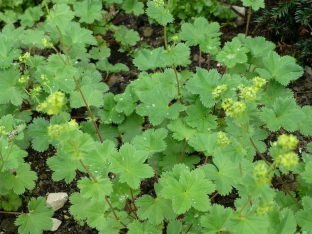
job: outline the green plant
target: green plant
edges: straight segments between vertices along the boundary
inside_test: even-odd
[[[311,31],[311,15],[312,17],[311,1],[305,0],[292,0],[288,1],[278,1],[278,7],[274,7],[271,9],[264,9],[260,16],[256,20],[260,25],[265,24],[267,25],[267,29],[272,35],[274,40],[277,40],[279,52],[286,55],[291,55],[298,59],[298,63],[303,64],[306,57],[310,57],[312,53],[312,43],[310,35]],[[275,39],[276,36],[279,39]]]
[[[213,0],[204,1],[206,0],[201,0],[194,2],[183,0],[172,0],[168,2],[168,7],[171,9],[170,12],[174,17],[175,19],[180,20],[188,21],[193,18],[201,17],[205,17],[210,18],[217,17],[220,19],[229,19],[235,17],[235,14],[228,8],[223,7],[223,3],[219,1]],[[232,0],[228,1],[224,1],[228,4],[232,4],[238,1],[236,0]]]
[[[281,56],[274,52],[275,45],[261,37],[252,37],[240,34],[220,47],[220,23],[209,22],[203,17],[196,18],[193,23],[183,23],[179,35],[168,42],[166,35],[166,25],[174,19],[164,2],[155,0],[147,3],[147,15],[165,28],[165,48],[139,49],[134,56],[133,63],[140,71],[138,78],[128,85],[123,93],[115,95],[109,92],[99,71],[116,72],[127,68],[122,64],[112,65],[107,62],[110,50],[99,34],[111,29],[123,48],[134,45],[133,32],[123,27],[116,29],[107,18],[100,18],[102,1],[58,2],[44,5],[43,22],[21,20],[22,27],[16,28],[11,24],[5,25],[0,35],[1,59],[0,82],[1,117],[0,180],[0,202],[1,213],[16,211],[22,203],[18,195],[33,187],[36,176],[24,160],[29,142],[35,151],[44,152],[51,144],[58,153],[47,160],[54,181],[63,180],[70,184],[76,178],[78,191],[70,196],[70,213],[79,222],[84,222],[101,233],[265,233],[283,233],[308,232],[311,228],[311,156],[304,152],[301,160],[295,152],[299,140],[292,134],[283,134],[268,148],[265,141],[270,132],[275,132],[282,129],[289,132],[299,131],[302,135],[312,135],[311,122],[312,110],[310,106],[298,107],[291,91],[285,86],[300,77],[303,71],[291,56]],[[20,214],[15,223],[19,226],[19,233],[39,233],[50,228],[52,211],[44,205],[44,198],[31,198],[28,205],[29,213]],[[207,58],[207,65],[197,66],[196,71],[176,69],[190,65],[190,46],[198,46]],[[235,188],[239,194],[230,208],[213,200],[218,194],[226,198]],[[282,178],[291,173],[299,175],[300,185],[296,191],[290,191]],[[71,118],[71,109],[86,108],[88,117],[79,123]],[[154,178],[154,195],[145,194],[140,185],[147,178]],[[141,5],[136,1],[106,1],[120,7]],[[264,6],[262,0],[252,1],[245,0],[244,4],[256,10]],[[277,191],[273,186],[273,177],[283,185],[283,191]],[[46,57],[34,54],[38,49],[50,52]],[[212,59],[223,65],[217,69],[210,67]],[[92,9],[87,15],[81,11],[86,7]],[[307,149],[312,152],[311,143]]]

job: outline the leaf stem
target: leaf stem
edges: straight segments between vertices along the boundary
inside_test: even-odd
[[[49,10],[46,0],[44,0],[44,4],[47,12],[50,17],[52,18],[52,17]]]
[[[249,8],[247,22],[245,34],[245,39],[247,37],[249,28],[250,20],[252,12],[252,7],[250,6]]]
[[[175,74],[177,85],[177,91],[180,103],[183,104],[183,103],[180,90],[180,84],[179,80],[178,75],[175,64],[172,64],[173,69]]]
[[[279,181],[282,185],[284,189],[285,189],[287,194],[291,197],[301,210],[302,208],[303,210],[303,207],[291,193],[288,188],[286,184],[284,182],[281,177],[277,176],[277,177]]]
[[[185,234],[187,234],[191,229],[193,225],[192,223],[186,231]]]
[[[94,126],[97,134],[101,143],[103,143],[103,139],[102,138],[99,130],[97,124],[94,119],[95,119],[84,95],[79,84],[74,74],[73,77],[76,87],[78,90],[80,94],[87,109],[88,114],[91,119]],[[64,59],[63,61],[64,63],[69,66],[70,65],[70,61],[64,40],[63,36],[58,26],[56,26],[57,29],[60,36],[60,38],[63,48],[64,54],[65,52],[67,62],[65,63]]]
[[[105,199],[108,205],[109,205],[112,212],[116,220],[117,220],[121,223],[119,224],[122,224],[126,229],[127,225],[120,221],[116,213],[109,200],[107,196],[105,196]]]
[[[168,46],[167,37],[167,31],[166,33],[167,28],[165,24],[164,29],[164,37],[165,49],[168,50]]]
[[[151,158],[153,169],[155,174],[156,182],[158,183],[159,178],[156,166],[154,159],[154,156],[151,157]]]
[[[219,194],[218,191],[211,197],[210,196],[210,201],[211,201]]]
[[[207,69],[209,72],[210,68],[211,57],[210,53],[206,56],[208,57],[207,62]]]
[[[5,214],[10,214],[17,215],[28,214],[30,213],[18,212],[4,211],[0,211],[0,213]]]
[[[139,218],[136,213],[132,208],[130,203],[128,202],[127,201],[126,206],[129,211],[129,216],[135,219],[139,220]],[[135,216],[135,217],[131,215],[132,212]]]
[[[56,28],[60,36],[60,40],[63,47],[63,50],[65,54],[67,62],[66,65],[70,65],[70,60],[68,55],[68,51],[67,51],[63,36],[63,35],[60,30],[58,26],[56,26]]]
[[[241,214],[251,200],[252,196],[249,195],[247,200],[241,209],[240,208],[239,214],[241,217]]]
[[[96,179],[90,171],[85,165],[80,158],[79,161],[82,166],[86,171],[93,181],[94,182],[96,183],[98,181]]]
[[[134,204],[135,211],[137,211],[137,208],[135,204],[135,200],[132,188],[130,186],[129,189],[130,187],[130,192],[132,200],[133,206]]]
[[[187,140],[186,138],[182,149],[182,150],[179,161],[179,164],[182,163],[186,148],[187,144]]]
[[[87,102],[79,84],[75,76],[73,76],[74,81],[79,92],[87,109],[88,114],[91,119],[94,126],[99,139],[102,144],[103,142],[103,140],[98,127],[96,121],[94,120],[95,118]]]

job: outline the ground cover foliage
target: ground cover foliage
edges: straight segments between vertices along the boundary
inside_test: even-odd
[[[168,38],[167,31],[177,14],[173,14],[172,3],[159,0],[143,2],[135,0],[83,1],[45,1],[36,5],[29,5],[25,12],[7,11],[0,16],[6,23],[0,34],[0,102],[1,107],[0,131],[1,135],[0,160],[0,212],[19,215],[15,222],[19,233],[40,233],[51,228],[53,212],[45,203],[45,197],[29,197],[27,214],[19,212],[23,192],[34,189],[37,175],[25,161],[28,155],[26,149],[30,147],[38,152],[44,152],[51,145],[57,152],[46,161],[53,173],[51,179],[55,181],[63,180],[69,184],[77,182],[78,191],[70,195],[70,214],[78,222],[85,223],[100,233],[308,233],[312,230],[311,198],[312,170],[310,153],[297,154],[298,138],[291,133],[296,131],[305,136],[312,135],[312,107],[297,105],[291,90],[285,86],[302,76],[303,70],[292,56],[282,56],[275,52],[275,44],[260,36],[256,37],[240,34],[222,45],[220,39],[220,24],[198,15],[188,22],[182,22],[176,33]],[[117,26],[112,20],[119,10],[137,15],[146,13],[150,21],[164,28],[164,46],[155,48],[144,46],[134,49],[140,38],[138,32],[123,25]],[[137,79],[127,86],[123,93],[113,94],[103,80],[103,76],[128,70],[128,66],[121,63],[112,64],[108,61],[112,50],[102,37],[109,33],[119,45],[121,50],[129,53],[133,58],[133,63],[140,72]],[[198,64],[195,71],[187,69],[190,62],[191,46],[198,46],[202,56],[208,56],[207,64]],[[235,190],[238,195],[230,208],[214,201],[215,195],[227,196]],[[242,4],[249,9],[249,13],[265,7],[262,0],[243,0]],[[142,194],[141,185],[147,178],[153,178],[154,194]],[[292,192],[282,179],[291,174],[296,177],[300,185]],[[78,122],[72,118],[72,112],[78,109],[84,111],[88,117]],[[271,132],[286,132],[268,145],[265,141]],[[272,186],[273,180],[277,180],[283,185],[283,189],[278,190]],[[16,1],[17,10],[23,2]],[[218,67],[211,66],[217,61]],[[310,143],[307,149],[312,152]]]

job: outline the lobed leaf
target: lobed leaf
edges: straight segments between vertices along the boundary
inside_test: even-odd
[[[49,230],[51,229],[53,224],[51,218],[53,214],[53,210],[45,205],[46,201],[43,197],[38,197],[37,200],[35,198],[31,198],[31,199],[28,204],[29,213],[23,214],[18,216],[18,217],[15,221],[15,225],[19,226],[18,231],[19,234],[26,234],[30,233],[35,234],[39,234],[43,233],[43,230]]]
[[[91,45],[96,45],[97,43],[95,39],[92,34],[93,32],[90,30],[80,27],[80,24],[75,22],[70,22],[66,28],[64,34],[64,40],[65,44],[68,48],[71,47],[84,47],[86,44]]]
[[[261,113],[260,114],[260,118],[263,122],[267,124],[268,128],[272,131],[276,131],[280,129],[282,127],[287,130],[290,131],[294,131],[298,129],[298,125],[305,117],[304,113],[303,112],[299,106],[298,106],[293,98],[285,98],[287,99],[278,98],[274,103],[273,107],[269,109],[269,108],[265,107],[263,108]]]
[[[122,9],[124,9],[126,13],[130,13],[133,12],[133,14],[138,16],[139,15],[144,13],[144,5],[143,3],[138,1],[139,0],[126,0],[121,4]]]
[[[157,21],[160,25],[164,26],[169,23],[172,22],[173,22],[174,19],[172,15],[163,5],[158,7],[156,6],[154,1],[151,1],[147,3],[148,9],[147,7],[146,13],[149,17]]]
[[[167,136],[167,130],[163,128],[160,128],[155,130],[151,129],[144,131],[142,135],[134,137],[133,141],[132,139],[132,144],[139,150],[143,150],[148,151],[150,156],[157,152],[161,152],[165,150],[167,146],[164,140]]]
[[[192,207],[200,211],[207,211],[210,205],[209,199],[207,195],[214,191],[215,185],[210,181],[205,178],[204,171],[200,169],[196,169],[190,172],[189,170],[185,169],[181,171],[178,181],[176,178],[170,177],[165,178],[164,186],[161,191],[161,195],[165,198],[172,200],[172,205],[173,209],[176,214],[183,214]]]
[[[148,151],[138,150],[132,145],[128,143],[124,143],[121,147],[118,153],[113,154],[109,156],[109,160],[112,164],[108,167],[112,172],[120,174],[119,179],[120,183],[126,182],[130,187],[134,189],[138,188],[142,179],[148,178],[154,175],[153,169],[148,165],[144,163],[148,156]]]
[[[79,22],[84,22],[88,24],[92,24],[95,20],[100,20],[102,17],[102,10],[101,12],[102,6],[102,2],[98,0],[94,0],[92,1],[74,2],[73,5],[75,15],[80,18]]]
[[[14,193],[19,194],[20,194],[24,193],[25,189],[33,189],[35,185],[35,182],[34,182],[37,178],[37,176],[35,172],[30,170],[30,165],[25,163],[21,163],[15,170],[15,174],[7,173],[4,175],[5,187],[5,188],[10,189],[8,190],[13,189]]]
[[[290,56],[286,56],[280,57],[276,52],[272,51],[271,51],[266,58],[263,58],[263,63],[266,69],[261,68],[257,68],[255,71],[259,73],[261,77],[267,79],[267,80],[274,79],[284,86],[288,85],[290,81],[293,81],[299,78],[303,74],[303,70],[302,67],[297,64],[296,63],[294,58]]]
[[[240,64],[246,63],[247,61],[247,57],[246,53],[248,52],[248,49],[244,47],[242,47],[241,43],[238,38],[234,38],[231,42],[226,42],[223,48],[222,49],[216,56],[217,61],[218,61],[230,68],[234,67],[237,63]]]
[[[81,86],[81,90],[88,105],[91,106],[101,107],[103,104],[103,96],[102,92],[98,90],[94,90],[91,85]],[[78,108],[86,105],[79,91],[73,91],[75,92],[71,92],[70,99],[70,104],[72,108]]]
[[[224,196],[229,194],[231,192],[232,188],[235,184],[234,178],[238,177],[240,176],[237,164],[232,162],[231,158],[221,154],[216,157],[214,157],[213,162],[213,164],[207,164],[201,167],[199,167],[205,171],[206,178],[210,178],[211,179],[215,182],[217,191],[218,191],[220,195]]]
[[[177,66],[178,65],[185,66],[189,64],[190,64],[191,61],[189,60],[190,54],[190,48],[184,44],[182,43],[178,43],[178,44],[168,50],[163,51],[162,55],[162,59],[165,61],[166,65],[171,65],[173,64]]]
[[[22,104],[24,97],[26,100],[27,96],[25,92],[22,87],[18,85],[18,79],[20,78],[20,74],[16,66],[12,66],[9,68],[0,70],[0,81],[1,79],[0,86],[0,104],[12,103],[12,104],[16,106],[20,106]]]
[[[161,47],[159,47],[155,49],[154,50],[142,49],[137,52],[133,61],[133,63],[138,69],[142,71],[151,69],[153,70],[157,68],[158,67],[164,67],[167,65],[166,64],[163,60],[162,56],[164,52],[164,49]]]
[[[207,234],[211,234],[218,233],[222,232],[226,230],[228,226],[230,218],[231,218],[233,211],[232,209],[223,207],[222,205],[217,204],[213,204],[210,208],[208,213],[207,213],[203,216],[200,219],[201,223],[204,228],[204,233]]]
[[[301,228],[302,233],[303,232],[310,233],[312,229],[312,215],[311,211],[312,207],[312,198],[310,197],[305,196],[302,200],[303,210],[301,210],[296,213],[296,219],[298,223],[298,224]]]
[[[43,14],[43,11],[42,11],[40,6],[37,6],[33,7],[28,7],[25,11],[23,15],[19,16],[19,19],[22,21],[20,22],[22,27],[32,27],[36,21],[38,21]]]
[[[256,11],[260,8],[264,8],[265,6],[264,0],[242,0],[244,6],[249,6]]]
[[[170,122],[171,123],[166,126],[173,132],[173,138],[179,141],[184,140],[185,138],[186,142],[188,140],[195,134],[196,130],[185,125],[181,118],[178,119],[174,120]]]
[[[77,186],[80,190],[81,196],[87,198],[91,197],[94,199],[99,201],[103,199],[105,196],[109,196],[113,190],[111,181],[107,178],[102,178],[101,176],[97,176],[99,177],[96,177],[96,181],[93,181],[92,179],[84,177],[78,181]]]
[[[214,89],[218,86],[220,78],[221,78],[220,74],[214,69],[207,71],[206,69],[198,68],[197,67],[197,71],[194,77],[189,80],[186,84],[186,88],[192,93],[195,94],[199,94],[200,98],[200,100],[204,106],[208,108],[213,106],[216,102],[217,100],[212,99],[212,93]]]
[[[148,195],[143,195],[143,196],[137,199],[136,201],[136,205],[138,208],[138,216],[143,220],[148,219],[148,221],[152,224],[156,225],[161,223],[165,219],[169,220],[174,218],[176,216],[175,215],[171,207],[171,201],[160,196],[154,198]]]

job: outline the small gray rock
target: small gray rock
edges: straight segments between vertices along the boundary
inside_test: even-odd
[[[46,204],[51,207],[54,211],[58,210],[63,207],[66,202],[67,202],[68,198],[68,194],[63,192],[58,192],[60,193],[50,193],[47,198]]]
[[[56,231],[58,229],[62,222],[59,220],[55,218],[51,218],[53,223],[53,225],[51,229],[49,230],[52,231]]]

